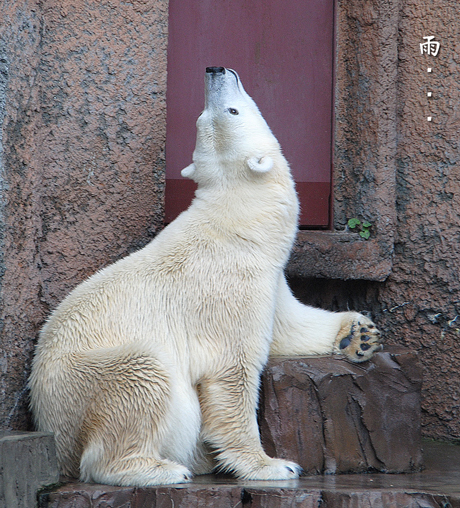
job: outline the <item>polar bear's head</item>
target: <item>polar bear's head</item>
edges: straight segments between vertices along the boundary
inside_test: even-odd
[[[197,121],[197,139],[192,164],[182,171],[182,175],[194,179],[200,186],[212,183],[221,185],[242,177],[246,179],[257,178],[257,175],[269,173],[275,165],[275,159],[282,157],[280,148],[278,143],[254,102],[244,89],[238,74],[233,70],[220,67],[208,67],[206,70],[205,107]]]

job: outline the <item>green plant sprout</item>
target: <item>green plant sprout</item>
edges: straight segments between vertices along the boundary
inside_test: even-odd
[[[361,222],[358,218],[352,218],[348,220],[348,227],[351,229],[357,229],[358,227],[359,235],[367,241],[370,237],[370,229],[372,226],[371,222],[365,221]]]

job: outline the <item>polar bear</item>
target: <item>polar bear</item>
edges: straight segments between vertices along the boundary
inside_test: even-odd
[[[289,289],[283,272],[296,236],[298,203],[289,168],[278,143],[234,70],[217,67],[206,68],[205,108],[197,121],[197,139],[192,164],[181,172],[199,184],[192,205],[142,249],[95,274],[79,286],[56,308],[40,333],[30,380],[31,406],[39,430],[54,432],[61,472],[85,481],[125,486],[143,486],[188,482],[194,474],[208,473],[217,468],[248,480],[279,480],[296,478],[301,470],[296,463],[268,457],[261,447],[256,416],[260,375],[269,355],[304,355],[338,352],[355,362],[364,361],[381,348],[380,333],[371,320],[356,312],[333,313],[300,304]]]

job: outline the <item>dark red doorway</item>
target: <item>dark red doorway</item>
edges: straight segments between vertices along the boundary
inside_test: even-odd
[[[248,0],[170,0],[168,63],[166,164],[166,222],[170,221],[189,205],[194,193],[194,183],[180,176],[180,170],[190,164],[195,141],[195,122],[204,105],[204,76],[206,66],[222,66],[232,68],[238,72],[247,91],[254,99],[278,139],[291,166],[296,183],[302,210],[300,224],[304,226],[327,227],[329,223],[331,183],[332,141],[333,48],[334,0],[266,0],[262,2],[252,2]]]

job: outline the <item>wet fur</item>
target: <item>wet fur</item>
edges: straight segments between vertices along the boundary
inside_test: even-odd
[[[298,202],[289,168],[276,141],[252,100],[247,95],[238,79],[228,72],[220,84],[208,77],[206,109],[199,119],[194,163],[184,172],[199,183],[194,203],[146,247],[98,273],[76,288],[55,310],[41,332],[30,379],[31,403],[38,429],[54,432],[61,472],[88,481],[111,484],[144,486],[189,481],[193,474],[209,473],[215,466],[246,479],[288,479],[298,477],[299,467],[290,461],[269,458],[261,448],[256,418],[259,378],[270,352],[276,355],[298,355],[340,352],[359,362],[379,348],[378,331],[370,321],[365,321],[374,331],[359,335],[358,322],[366,318],[356,313],[332,313],[302,305],[292,295],[283,274],[297,229]],[[372,336],[373,348],[358,356],[362,337]],[[342,339],[353,333],[353,341],[341,349]],[[228,116],[228,105],[240,110],[238,116]]]

